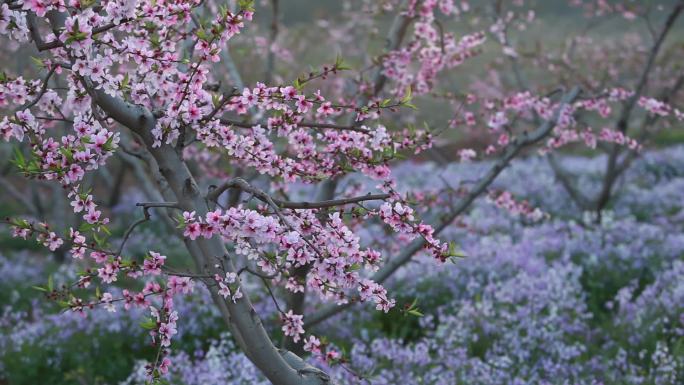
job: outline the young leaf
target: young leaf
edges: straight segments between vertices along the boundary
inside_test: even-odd
[[[405,105],[409,103],[411,101],[412,97],[412,92],[410,84],[409,86],[407,86],[404,96],[401,100],[401,103]]]
[[[150,330],[154,329],[157,327],[157,323],[151,318],[147,317],[149,318],[145,318],[144,321],[140,322],[140,326],[145,329]]]
[[[31,59],[34,64],[40,69],[44,67],[43,61],[39,58],[31,56]]]
[[[14,150],[15,154],[13,162],[21,171],[25,168],[26,161],[24,156],[19,147],[18,146],[14,148]]]

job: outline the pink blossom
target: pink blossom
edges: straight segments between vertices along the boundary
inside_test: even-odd
[[[292,337],[294,342],[298,342],[304,332],[303,325],[303,316],[294,314],[291,309],[286,313],[280,316],[283,323],[282,330],[286,336]]]

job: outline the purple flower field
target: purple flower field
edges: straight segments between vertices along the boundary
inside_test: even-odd
[[[540,221],[524,221],[485,198],[478,200],[459,225],[448,228],[448,237],[457,241],[464,257],[440,266],[427,256],[420,256],[398,272],[387,286],[404,299],[416,299],[423,317],[352,311],[336,316],[315,328],[326,331],[331,344],[348,353],[349,365],[327,368],[341,383],[412,384],[678,384],[684,377],[684,213],[681,209],[681,192],[684,185],[684,147],[674,147],[645,153],[626,174],[613,205],[598,224],[587,220],[587,215],[575,207],[562,188],[549,182],[554,178],[545,159],[534,156],[515,163],[496,181],[521,199],[527,199],[546,214]],[[36,365],[30,355],[20,356],[40,347],[51,352],[42,364],[44,370],[58,373],[89,350],[105,352],[117,346],[97,346],[122,340],[143,360],[142,329],[136,327],[142,317],[142,311],[107,313],[103,308],[83,316],[73,313],[57,313],[50,303],[35,297],[25,286],[42,282],[47,272],[45,260],[27,253],[8,253],[0,261],[3,295],[0,344],[1,370],[11,374]],[[230,335],[221,333],[207,290],[199,289],[175,304],[184,321],[177,327],[183,348],[173,353],[169,381],[173,384],[267,384],[266,380],[236,347]],[[475,177],[487,164],[451,165],[446,168],[427,163],[403,165],[396,170],[401,187],[438,186],[445,181],[454,184]],[[595,171],[603,164],[601,158],[564,157],[561,162],[578,176],[582,190],[595,189]],[[143,363],[131,368],[124,384],[142,384],[147,380]],[[262,313],[274,314],[273,304],[263,292],[253,300]],[[69,275],[71,266],[64,264],[54,272],[56,280]],[[402,248],[402,244],[387,244],[386,256]],[[80,347],[66,342],[75,338],[86,342]],[[326,365],[313,358],[314,365]]]

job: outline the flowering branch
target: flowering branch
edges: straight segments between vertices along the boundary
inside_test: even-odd
[[[581,90],[577,86],[565,94],[560,102],[552,119],[547,120],[531,133],[525,133],[519,138],[513,139],[502,156],[476,184],[468,193],[450,212],[434,229],[434,235],[438,234],[446,228],[455,219],[465,211],[478,196],[482,194],[495,179],[523,149],[540,141],[551,133],[561,116],[563,110],[579,96]],[[419,238],[405,247],[401,254],[390,260],[377,272],[373,275],[372,280],[376,282],[381,283],[388,279],[392,274],[409,261],[414,255],[425,247],[427,243],[424,238]],[[304,326],[308,328],[320,323],[358,302],[358,297],[355,297],[347,303],[338,306],[334,305],[327,306],[307,316]]]

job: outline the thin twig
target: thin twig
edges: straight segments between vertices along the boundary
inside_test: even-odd
[[[180,208],[176,202],[142,202],[135,205],[143,208],[144,217],[133,223],[129,227],[124,234],[122,241],[115,255],[121,255],[127,241],[135,228],[140,225],[150,220],[150,216],[149,209],[155,207],[176,208]]]
[[[389,194],[369,194],[362,196],[329,200],[314,202],[299,202],[285,201],[273,198],[268,194],[250,184],[242,178],[234,178],[211,190],[206,197],[210,202],[216,202],[222,193],[231,188],[237,188],[249,193],[253,194],[253,196],[265,203],[274,205],[278,209],[313,209],[326,208],[374,200],[384,200],[390,198]]]
[[[292,124],[301,127],[306,127],[316,129],[330,129],[346,131],[351,131],[365,133],[369,133],[370,130],[363,128],[350,125],[342,125],[330,123],[299,122]],[[228,119],[220,119],[220,123],[225,125],[229,125],[242,128],[252,128],[258,125],[263,127],[267,127],[267,123],[262,122],[258,123],[254,123],[244,122]]]

